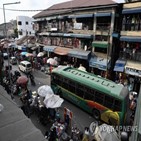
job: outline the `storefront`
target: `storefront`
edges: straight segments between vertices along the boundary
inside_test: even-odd
[[[87,51],[78,49],[74,49],[70,51],[69,50],[68,56],[72,58],[72,62],[74,63],[76,67],[79,67],[81,63],[88,71],[88,66],[89,68],[88,63],[88,62],[90,55],[91,51]]]
[[[127,61],[126,65],[125,66],[125,74],[127,74],[129,79],[132,78],[132,82],[133,88],[130,90],[137,91],[135,92],[139,93],[140,87],[141,73],[141,66],[140,62]],[[131,82],[130,83],[131,85]]]
[[[107,58],[103,58],[96,56],[94,56],[90,58],[89,63],[89,67],[91,67],[91,72],[93,72],[97,75],[102,75],[104,77],[103,75],[105,75],[105,72],[109,69],[110,65],[110,60],[107,60]]]
[[[124,72],[124,70],[126,62],[127,61],[123,60],[118,59],[115,64],[114,71],[119,72]]]
[[[59,64],[62,65],[66,64],[68,61],[68,55],[71,50],[70,48],[62,47],[56,47],[53,52],[54,52],[54,56],[58,57],[59,61]]]
[[[57,48],[57,46],[44,46],[43,49],[45,51],[47,51],[47,57],[50,57],[51,52],[54,52],[55,48]]]

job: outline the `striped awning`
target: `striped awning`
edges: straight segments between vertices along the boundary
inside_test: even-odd
[[[43,49],[44,51],[53,52],[54,52],[54,49],[58,46],[44,46]]]
[[[68,55],[68,54],[71,49],[69,48],[61,47],[57,47],[54,49],[54,53],[60,55]]]

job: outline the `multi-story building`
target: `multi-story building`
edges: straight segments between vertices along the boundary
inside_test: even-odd
[[[34,36],[35,35],[35,31],[33,29],[33,19],[27,16],[17,16],[16,20],[17,18],[17,24],[18,34],[18,38],[21,38],[28,35],[29,36]]]
[[[12,20],[9,22],[4,24],[4,23],[0,25],[0,36],[3,38],[5,38],[5,29],[6,31],[6,33],[7,37],[12,38],[10,37],[15,37],[15,31],[14,30],[16,29],[17,25],[16,24],[16,20]],[[6,28],[5,27],[6,25]]]
[[[141,2],[133,2],[131,3],[127,3],[123,4],[122,17],[122,27],[120,35],[120,42],[119,57],[116,62],[116,64],[114,70],[123,73],[121,74],[125,76],[123,77],[128,77],[133,82],[129,81],[131,85],[130,90],[133,90],[139,92],[140,86],[141,67],[141,26]]]
[[[115,57],[118,54],[115,54],[116,46],[118,44],[119,40],[118,41],[120,31],[118,27],[121,23],[118,23],[120,16],[119,16],[121,9],[121,5],[109,0],[98,1],[96,0],[92,1],[80,0],[73,0],[75,1],[64,2],[66,3],[57,4],[33,16],[35,20],[34,25],[36,32],[38,33],[39,41],[38,40],[39,45],[43,47],[43,50],[47,51],[49,55],[57,55],[64,60],[70,61],[76,64],[76,68],[81,63],[86,67],[87,71],[92,71],[96,74],[101,74],[114,67]]]

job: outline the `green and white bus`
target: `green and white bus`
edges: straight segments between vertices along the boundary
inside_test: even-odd
[[[109,124],[109,123],[113,125],[123,125],[126,120],[126,116],[129,98],[129,92],[127,88],[121,85],[119,85],[114,82],[104,78],[95,75],[90,73],[79,70],[75,68],[64,66],[53,69],[51,76],[51,86],[53,89],[55,93],[59,93],[63,98],[73,103],[89,113],[93,115],[93,117],[97,120],[101,120]]]

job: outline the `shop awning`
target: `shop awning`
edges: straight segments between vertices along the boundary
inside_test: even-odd
[[[71,49],[69,48],[61,47],[57,47],[54,49],[54,53],[58,54],[59,55],[68,55],[68,54]]]
[[[79,15],[75,15],[76,18],[85,18],[94,17],[94,14],[83,14]]]
[[[39,48],[38,46],[34,46],[36,47],[32,47],[31,50],[35,50]]]
[[[107,48],[108,46],[108,42],[102,41],[94,41],[92,44],[93,47],[103,48]]]
[[[128,74],[135,76],[140,76],[141,78],[141,63],[140,62],[128,61],[127,62],[125,66],[125,73]]]
[[[141,8],[134,8],[130,9],[126,9],[122,10],[122,14],[130,14],[137,13],[141,13]]]
[[[125,36],[121,36],[120,39],[120,41],[135,42],[141,42],[141,37],[137,37]]]
[[[112,33],[112,37],[117,38],[119,38],[119,33]]]
[[[69,18],[83,18],[94,17],[94,14],[82,14],[80,15],[71,15],[67,17]]]
[[[96,13],[95,16],[98,17],[102,17],[111,16],[111,13]]]
[[[97,68],[101,70],[106,70],[107,68],[108,67],[109,69],[109,64],[110,66],[109,61],[108,59],[108,62],[106,58],[103,58],[95,56],[96,57],[91,57],[89,61],[89,66],[92,67]],[[108,65],[108,66],[107,66],[107,65]]]
[[[65,34],[61,33],[50,33],[51,36],[63,36]]]
[[[53,52],[54,52],[54,49],[58,46],[44,46],[43,49],[44,51]]]
[[[40,32],[42,33],[38,33],[38,35],[44,35],[49,36],[50,34],[50,32]]]
[[[122,60],[118,59],[120,60],[117,60],[115,64],[114,71],[121,72],[125,71],[124,70],[124,66],[125,68],[126,61]]]
[[[71,37],[71,34],[67,33],[69,34],[66,33],[62,35],[65,37]]]
[[[26,51],[26,47],[22,46],[19,46],[18,44],[17,49],[19,50]]]
[[[93,35],[83,34],[71,34],[71,37],[84,38],[86,38],[93,39]]]
[[[73,49],[73,50],[70,51],[68,55],[68,56],[73,57],[74,57],[87,60],[89,56],[90,52],[91,51],[78,50]]]

